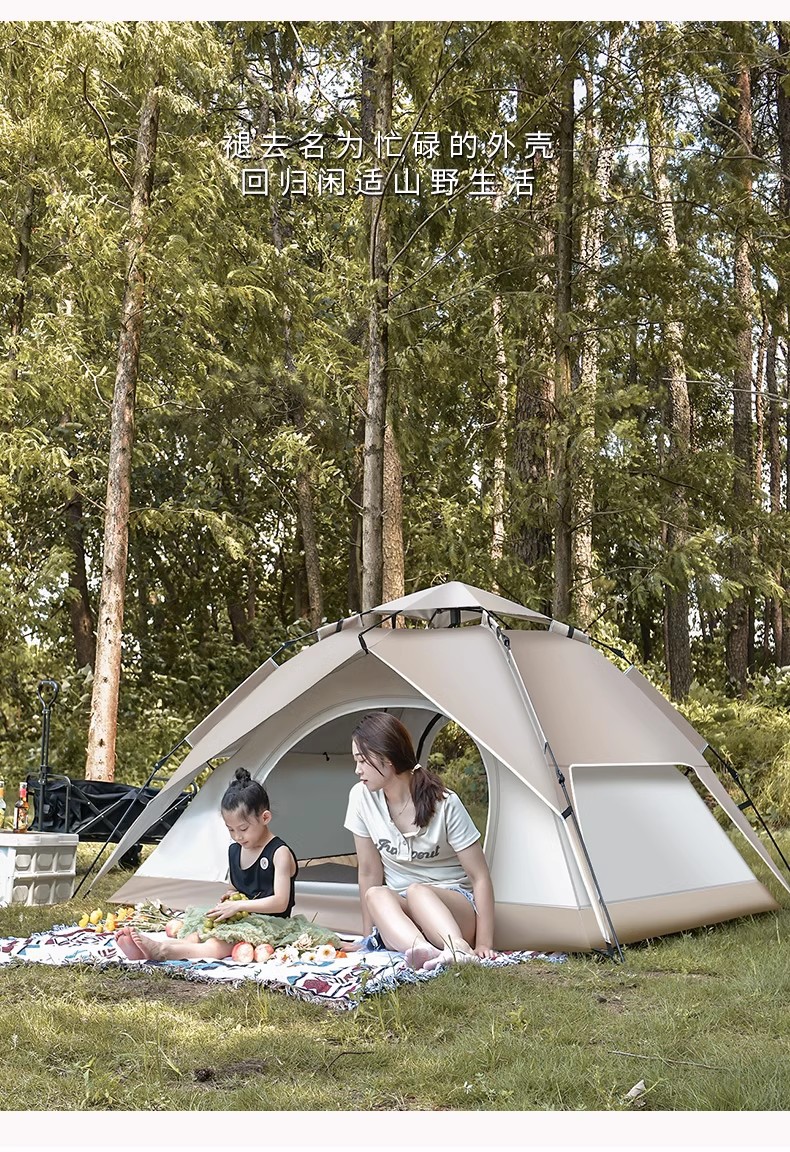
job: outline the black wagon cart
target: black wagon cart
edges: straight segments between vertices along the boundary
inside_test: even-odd
[[[30,830],[43,832],[76,833],[81,841],[117,843],[159,790],[163,781],[160,776],[164,760],[155,765],[145,784],[138,786],[115,781],[79,779],[51,771],[49,760],[51,713],[59,693],[59,685],[53,680],[43,680],[38,684],[37,692],[43,714],[41,750],[41,762],[38,772],[27,776],[28,796],[32,800],[34,813]],[[123,857],[124,863],[133,866],[139,862],[142,845],[158,843],[170,829],[198,790],[192,787],[181,792],[171,807],[145,833]]]

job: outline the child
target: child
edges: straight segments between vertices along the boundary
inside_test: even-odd
[[[115,934],[118,946],[128,959],[223,959],[230,955],[235,942],[228,926],[204,940],[195,929],[208,918],[218,926],[241,912],[280,918],[290,917],[294,903],[294,887],[298,866],[295,855],[285,842],[271,832],[269,825],[272,815],[266,790],[243,768],[239,768],[221,801],[221,814],[233,841],[229,848],[229,874],[232,887],[215,907],[206,912],[188,909],[184,919],[184,938],[156,940],[132,928],[122,928]],[[244,899],[230,899],[239,893],[244,893]],[[254,923],[246,917],[239,924]],[[247,934],[239,934],[236,939],[245,939]]]

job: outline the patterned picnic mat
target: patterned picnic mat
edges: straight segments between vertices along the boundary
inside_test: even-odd
[[[402,954],[383,950],[364,953],[354,953],[328,961],[307,963],[302,961],[282,963],[272,959],[264,963],[241,963],[230,960],[129,960],[118,948],[113,934],[64,926],[22,938],[0,939],[0,966],[12,963],[36,963],[60,966],[72,965],[113,966],[164,972],[171,976],[193,980],[237,984],[250,980],[293,996],[341,1010],[355,1009],[363,997],[391,990],[405,984],[417,984],[438,977],[446,970],[416,971],[407,966]],[[479,961],[484,967],[502,967],[538,960],[556,963],[564,961],[566,955],[527,951],[502,952],[495,959]]]

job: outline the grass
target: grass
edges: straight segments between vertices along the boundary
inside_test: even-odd
[[[782,911],[627,947],[623,965],[578,955],[559,966],[540,961],[504,970],[462,965],[437,980],[365,999],[356,1011],[341,1014],[249,984],[233,989],[129,970],[14,965],[0,968],[0,1034],[4,1039],[4,1073],[0,1081],[0,1108],[44,1110],[245,1111],[447,1110],[452,1111],[784,1111],[790,1106],[790,998],[787,994],[790,902],[756,862],[751,865],[784,905]],[[0,908],[0,935],[20,935],[76,919],[83,910],[107,905],[120,880],[112,874],[69,905]],[[86,867],[94,852],[81,844],[78,867]],[[626,1093],[642,1079],[645,1093],[630,1101]]]

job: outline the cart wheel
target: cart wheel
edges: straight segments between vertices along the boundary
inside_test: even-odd
[[[119,863],[121,868],[128,869],[136,869],[141,864],[141,857],[142,847],[141,843],[137,843],[127,850],[122,856]]]

